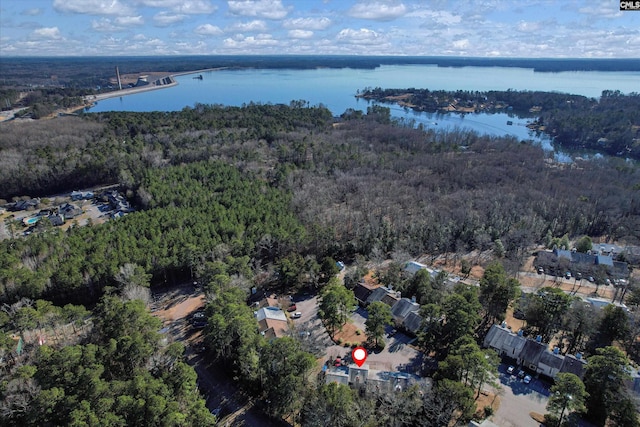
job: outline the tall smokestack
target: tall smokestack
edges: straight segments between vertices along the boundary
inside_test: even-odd
[[[117,65],[115,68],[117,79],[119,90],[122,90],[121,77],[120,79],[119,69]]]

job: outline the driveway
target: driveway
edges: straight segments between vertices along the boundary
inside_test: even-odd
[[[529,414],[531,412],[542,414],[546,413],[546,405],[548,400],[549,390],[549,384],[532,376],[533,378],[530,384],[525,384],[515,375],[510,375],[506,373],[507,365],[502,363],[499,367],[499,380],[501,387],[501,391],[500,395],[501,403],[492,420],[496,424],[501,427],[538,427],[541,425],[531,418]]]

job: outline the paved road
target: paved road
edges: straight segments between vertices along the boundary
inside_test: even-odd
[[[501,364],[499,368],[499,379],[502,389],[500,406],[491,420],[500,427],[538,427],[541,425],[529,416],[530,412],[535,412],[541,414],[546,413],[546,405],[548,400],[549,388],[549,384],[534,377],[530,384],[525,384],[514,375],[510,375],[506,373],[507,365]]]

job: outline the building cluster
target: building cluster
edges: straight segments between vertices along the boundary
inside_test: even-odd
[[[578,252],[575,250],[554,249],[553,251],[543,251],[539,252],[535,263],[538,268],[542,268],[545,273],[554,274],[557,276],[564,276],[570,273],[568,277],[581,278],[591,277],[601,281],[608,285],[610,282],[617,283],[621,279],[626,279],[629,275],[628,263],[616,259],[619,254],[624,253],[624,249],[613,245],[604,244],[594,245],[592,250],[586,253]]]
[[[382,302],[386,304],[391,308],[391,312],[395,325],[414,335],[418,332],[422,324],[422,318],[419,313],[421,305],[417,303],[415,297],[410,298],[402,297],[400,292],[394,291],[392,287],[387,287],[374,283],[364,281],[357,284],[354,290],[354,294],[358,302],[361,306],[365,307],[374,302]],[[429,269],[427,266],[414,261],[405,264],[405,272],[413,274],[422,269],[426,270],[434,280],[440,272],[436,270]],[[452,276],[446,279],[452,285],[459,281],[460,277]]]
[[[360,367],[354,364],[346,366],[341,365],[335,366],[326,366],[323,368],[325,383],[337,383],[353,387],[365,392],[378,393],[399,392],[407,389],[415,384],[421,385],[423,389],[430,387],[430,380],[405,372],[375,370],[370,368],[368,364],[364,364]]]
[[[542,343],[540,335],[533,339],[529,339],[523,336],[522,331],[512,332],[505,323],[499,325],[492,325],[483,342],[483,347],[493,349],[501,356],[505,356],[516,360],[516,364],[523,366],[537,374],[541,374],[554,379],[557,374],[562,372],[573,373],[582,379],[584,375],[586,362],[580,353],[573,355],[561,355],[557,346],[550,350],[548,344]]]

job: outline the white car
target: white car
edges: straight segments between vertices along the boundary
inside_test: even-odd
[[[291,315],[292,320],[293,319],[297,319],[301,317],[302,313],[300,312],[296,312]]]

